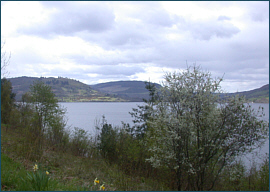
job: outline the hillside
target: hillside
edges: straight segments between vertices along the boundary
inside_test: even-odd
[[[35,80],[41,80],[52,87],[52,89],[59,101],[68,102],[80,102],[103,101],[121,102],[130,101],[135,101],[140,102],[143,98],[148,100],[149,96],[149,91],[145,87],[145,81],[121,81],[102,83],[94,85],[88,85],[76,80],[61,77],[55,78],[51,77],[47,78],[41,77],[42,78],[30,77],[18,77],[16,78],[9,78],[12,84],[13,88],[13,92],[16,93],[16,100],[20,101],[22,96],[25,92],[29,91],[29,87],[33,82]],[[250,102],[265,103],[269,103],[269,83],[257,89],[242,92],[230,93],[227,95],[244,95],[247,99]],[[157,88],[161,87],[161,85],[155,83]]]
[[[249,102],[264,103],[269,103],[269,84],[267,84],[259,88],[253,90],[241,92],[239,92],[228,94],[231,95],[238,95],[245,96],[246,98]]]
[[[23,94],[29,91],[29,88],[33,81],[37,80],[41,80],[46,84],[52,87],[52,90],[55,94],[59,101],[68,102],[76,102],[99,101],[126,101],[126,100],[112,96],[108,94],[92,89],[90,86],[76,80],[61,77],[55,78],[51,77],[47,78],[41,77],[42,78],[31,77],[27,77],[23,77],[11,78],[7,79],[10,80],[12,84],[14,94],[15,92],[16,94],[16,101],[20,101]]]
[[[118,97],[120,97],[124,99],[135,101],[142,101],[142,98],[147,99],[149,98],[149,92],[145,87],[146,85],[144,81],[114,81],[116,82],[99,83],[101,84],[92,85],[90,86],[94,89],[105,93],[112,94]],[[161,85],[154,83],[158,89]]]

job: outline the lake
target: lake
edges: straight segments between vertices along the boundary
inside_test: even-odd
[[[132,108],[136,108],[139,105],[143,105],[143,102],[87,102],[83,103],[80,102],[76,103],[59,103],[68,110],[66,115],[68,119],[68,125],[72,127],[77,127],[82,128],[93,134],[95,129],[95,124],[97,120],[101,120],[103,115],[104,115],[108,123],[116,126],[120,126],[122,121],[128,123],[133,124],[131,115],[128,113],[132,111]]]
[[[129,124],[133,125],[132,118],[129,112],[132,112],[132,108],[137,108],[138,105],[143,105],[143,102],[93,102],[63,103],[62,102],[59,104],[67,109],[66,115],[68,119],[67,125],[72,128],[77,127],[82,128],[87,131],[91,134],[95,134],[95,129],[96,121],[101,121],[103,115],[104,115],[108,123],[114,126],[120,126],[122,121]],[[265,144],[262,148],[255,151],[251,154],[247,155],[246,159],[252,159],[255,155],[256,161],[262,161],[258,157],[262,154],[269,153],[269,138]],[[263,119],[269,122],[269,104],[263,103],[253,103],[249,105],[251,105],[254,109],[258,109],[260,106],[264,108],[265,115]],[[247,162],[249,160],[243,160]]]

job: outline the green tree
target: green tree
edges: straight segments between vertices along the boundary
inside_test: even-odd
[[[133,111],[128,113],[134,118],[133,123],[135,124],[131,129],[130,131],[132,135],[135,135],[138,139],[142,139],[144,137],[145,133],[147,130],[147,125],[146,121],[150,118],[151,114],[151,110],[153,106],[153,103],[156,101],[157,97],[157,90],[156,85],[150,82],[145,82],[146,86],[144,87],[149,91],[149,95],[150,97],[148,100],[144,99],[142,100],[146,103],[143,105],[138,105],[138,108],[134,108],[131,110]]]
[[[257,119],[257,114],[250,106],[245,104],[245,99],[241,97],[236,97],[220,99],[221,89],[220,84],[222,78],[212,79],[210,72],[203,72],[200,67],[195,66],[193,67],[188,67],[186,71],[175,73],[167,73],[165,76],[165,81],[163,86],[157,94],[157,98],[152,108],[151,117],[146,121],[148,129],[147,134],[147,143],[151,156],[148,160],[155,167],[166,167],[170,169],[175,173],[175,177],[177,181],[178,190],[208,190],[212,189],[224,166],[229,165],[237,156],[245,153],[252,149],[261,145],[268,134],[267,130],[268,124],[262,121]]]
[[[54,93],[52,92],[51,87],[47,85],[41,81],[34,81],[30,88],[30,96],[31,94],[30,102],[33,107],[34,113],[32,117],[32,124],[31,128],[33,129],[32,132],[37,140],[38,145],[39,147],[39,152],[42,148],[43,141],[45,137],[45,132],[51,139],[52,144],[57,141],[55,140],[63,137],[63,126],[65,126],[65,123],[63,123],[63,119],[65,110],[60,107]]]
[[[116,160],[117,160],[116,150],[117,136],[117,131],[113,128],[111,124],[108,124],[105,118],[105,116],[102,117],[101,129],[100,133],[97,138],[99,142],[98,145],[98,147],[101,151],[101,153],[103,157],[108,159],[112,162]],[[99,130],[101,128],[97,127],[95,127]]]
[[[31,97],[30,93],[27,92],[22,95],[22,101],[18,104],[18,108],[21,116],[21,123],[22,127],[26,127],[30,124],[31,118],[33,114],[33,109],[31,103]]]
[[[12,92],[12,85],[10,81],[5,78],[1,79],[1,123],[7,124],[11,123],[9,122],[12,110],[14,106],[15,98],[15,96],[16,94]]]

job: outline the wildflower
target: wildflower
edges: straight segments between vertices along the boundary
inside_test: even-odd
[[[38,165],[36,163],[35,166],[33,168],[34,171],[37,171],[38,169]]]
[[[49,175],[49,173],[50,172],[46,171],[46,175]]]
[[[94,185],[99,184],[99,180],[96,178],[94,181]]]
[[[105,190],[105,188],[104,184],[100,186],[100,190]]]

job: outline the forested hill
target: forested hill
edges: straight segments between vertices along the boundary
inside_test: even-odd
[[[235,95],[237,94],[242,96],[244,95],[248,101],[252,102],[263,103],[269,103],[269,84],[267,84],[259,88],[253,90],[241,92],[232,93],[229,95]]]
[[[149,91],[145,87],[145,81],[118,81],[114,82],[102,83],[94,85],[88,85],[81,82],[77,80],[66,78],[61,77],[55,78],[51,77],[47,78],[25,77],[23,77],[11,78],[7,79],[10,80],[12,84],[13,88],[13,92],[16,93],[16,101],[20,101],[23,94],[29,91],[29,87],[33,82],[35,80],[42,80],[45,84],[50,85],[52,89],[59,101],[70,102],[105,101],[142,101],[143,98],[147,99],[149,96]],[[229,93],[229,95],[233,95],[237,94],[241,95],[245,95],[249,102],[269,103],[269,83],[257,89],[241,92],[233,93]],[[161,85],[155,83],[157,88],[161,87]]]
[[[55,78],[51,77],[47,78],[41,77],[42,78],[31,77],[27,77],[23,77],[11,78],[7,79],[10,80],[12,84],[14,94],[15,92],[16,94],[16,101],[20,101],[23,94],[29,91],[29,88],[33,81],[37,80],[41,80],[46,84],[52,87],[52,90],[60,102],[61,101],[67,102],[102,101],[126,101],[126,100],[112,96],[108,94],[92,89],[91,86],[85,84],[77,80],[66,78],[61,77]]]
[[[115,96],[123,98],[128,100],[137,101],[142,101],[142,97],[144,99],[148,99],[149,97],[149,92],[145,87],[146,85],[144,81],[117,81],[113,82],[110,82],[97,84],[95,85],[91,85],[93,89],[95,89],[99,91],[115,95]],[[154,85],[158,88],[160,88],[162,86],[154,82]]]

